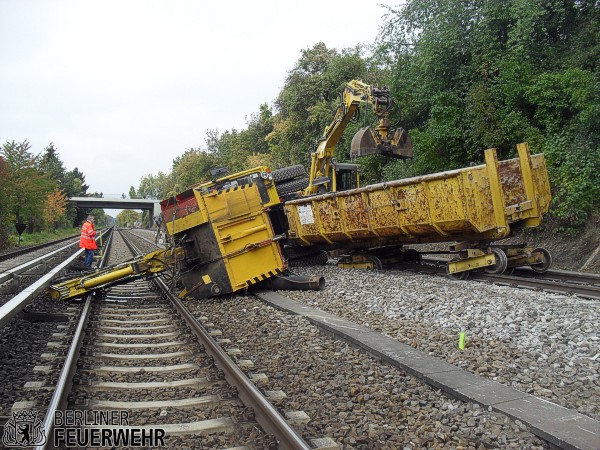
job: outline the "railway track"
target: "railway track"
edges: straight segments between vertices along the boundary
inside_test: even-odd
[[[5,303],[15,294],[34,282],[51,269],[59,265],[66,257],[74,254],[79,251],[78,245],[80,241],[69,238],[70,239],[51,242],[52,243],[2,255],[3,259],[0,259],[0,303]]]
[[[550,270],[545,273],[537,273],[527,267],[513,269],[512,273],[498,274],[490,274],[483,271],[471,272],[468,278],[474,280],[491,282],[496,284],[559,293],[578,296],[583,298],[600,299],[600,275],[596,274],[579,272],[556,270]],[[448,260],[431,258],[423,258],[422,264],[403,264],[399,266],[391,266],[390,268],[400,268],[420,272],[425,272],[446,275],[445,264]]]
[[[12,410],[45,410],[44,428],[59,448],[68,448],[101,445],[129,445],[141,436],[147,440],[141,444],[151,446],[225,448],[248,444],[254,448],[320,448],[317,440],[310,446],[304,442],[263,396],[258,389],[214,342],[210,335],[160,281],[158,287],[152,281],[138,280],[127,285],[113,287],[107,295],[93,299],[89,296],[84,300],[78,325],[71,324],[66,333],[53,333],[54,341],[48,344],[57,352],[43,355],[49,364],[37,367],[37,372],[44,374],[45,381],[28,382],[27,392],[37,399],[17,402]],[[116,233],[108,260],[111,264],[133,256],[123,256],[124,240]],[[254,374],[253,378],[258,384],[265,380],[259,374]],[[37,448],[49,448],[49,439]]]
[[[76,235],[53,241],[36,245],[29,246],[5,252],[0,255],[0,262],[10,260],[13,265],[19,256],[26,256],[25,260],[31,259],[30,255],[34,253],[40,253],[39,250],[46,250],[53,247],[57,247],[57,244],[73,242],[79,242],[79,235]],[[0,271],[2,267],[0,264]]]
[[[155,446],[159,443],[177,447],[188,446],[200,441],[207,445],[229,447],[254,441],[268,447],[268,436],[256,432],[257,424],[246,418],[251,415],[232,388],[224,381],[224,376],[194,337],[190,329],[182,323],[173,305],[156,292],[143,280],[121,289],[115,289],[103,300],[94,302],[86,330],[79,369],[74,376],[77,382],[74,386],[66,409],[86,413],[90,410],[101,411],[119,411],[121,429],[132,427],[146,430]]]

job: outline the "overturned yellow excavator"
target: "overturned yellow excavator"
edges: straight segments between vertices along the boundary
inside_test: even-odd
[[[280,202],[270,171],[267,167],[258,167],[197,185],[161,202],[163,223],[173,245],[170,249],[156,251],[117,265],[82,274],[72,278],[59,280],[48,288],[48,294],[56,300],[67,300],[143,277],[150,277],[168,270],[176,270],[175,277],[181,280],[185,288],[181,295],[198,299],[235,292],[282,273],[287,267],[278,244],[285,236],[277,225],[276,213],[270,210]]]

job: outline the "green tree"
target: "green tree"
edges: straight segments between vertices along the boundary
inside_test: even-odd
[[[67,197],[75,197],[86,196],[89,186],[85,182],[85,176],[76,166],[75,168],[65,173],[64,190]],[[74,205],[70,204],[67,207],[67,215],[74,227],[80,226],[88,215],[90,211],[89,209],[76,208]]]
[[[228,165],[229,171],[234,171],[238,166],[242,164],[241,159],[242,161],[246,155],[240,155],[237,143],[239,134],[236,129],[228,130],[222,133],[215,129],[210,129],[206,131],[205,142],[207,147],[206,154],[206,158],[213,158],[217,165],[223,166]],[[177,160],[172,164],[174,169],[177,161]],[[198,148],[197,152],[203,151]]]
[[[247,122],[247,128],[238,134],[234,146],[237,154],[233,156],[233,160],[229,160],[225,161],[225,166],[232,170],[243,170],[252,166],[255,166],[258,160],[262,164],[270,165],[270,150],[267,137],[273,130],[273,115],[272,111],[266,103],[259,106],[259,112],[251,115]]]
[[[16,222],[28,221],[29,231],[35,231],[40,229],[43,223],[43,216],[44,202],[48,194],[57,188],[57,184],[48,174],[44,174],[36,168],[40,158],[30,153],[31,145],[26,141],[19,143],[13,141],[5,143],[0,151],[0,155],[4,158],[7,163],[10,174],[6,184],[6,190],[9,208],[11,208],[12,217]]]
[[[136,190],[134,186],[130,186],[129,193],[129,198],[132,199],[140,198],[136,192]]]
[[[173,176],[175,180],[175,188],[179,192],[191,186],[203,181],[210,179],[210,170],[220,165],[221,159],[213,153],[198,149],[189,149],[181,156],[176,158],[173,162]]]
[[[167,174],[163,172],[160,172],[156,175],[149,174],[142,177],[138,189],[138,194],[144,198],[163,199],[169,196],[169,193],[175,192],[174,181],[172,174]]]
[[[95,219],[94,223],[96,228],[103,227],[107,225],[107,218],[110,217],[106,215],[104,210],[102,209],[94,208],[88,213],[93,215]]]
[[[53,143],[50,143],[44,150],[38,161],[38,168],[43,174],[47,174],[56,181],[61,189],[65,189],[65,182],[66,170],[62,161],[59,156],[57,151]]]
[[[8,187],[10,184],[9,180],[10,170],[8,164],[2,156],[0,156],[0,178],[3,182],[0,185],[0,251],[8,246],[8,230],[10,225],[11,215],[11,207]]]
[[[141,212],[134,210],[122,210],[117,216],[117,225],[120,227],[133,227],[137,222],[141,220]]]
[[[384,171],[388,178],[434,172],[463,166],[482,160],[481,153],[485,148],[498,147],[502,158],[514,155],[515,144],[528,140],[533,150],[545,150],[554,194],[553,212],[572,226],[581,224],[597,202],[600,166],[599,128],[598,67],[600,5],[596,2],[571,0],[535,1],[510,0],[500,3],[490,0],[449,1],[445,2],[411,0],[399,8],[389,8],[386,22],[379,37],[377,55],[390,69],[392,92],[403,111],[402,124],[409,129],[415,148],[415,160],[407,165],[392,162]]]
[[[275,101],[276,113],[273,119],[273,131],[266,137],[271,149],[274,168],[301,163],[310,165],[310,153],[326,127],[331,121],[340,100],[340,95],[345,84],[353,79],[360,79],[368,83],[377,84],[383,79],[381,71],[367,59],[362,58],[362,48],[345,49],[341,53],[334,49],[328,49],[324,43],[320,42],[311,48],[303,50],[300,58],[288,74],[283,88]],[[348,130],[336,148],[336,155],[339,160],[349,159],[349,146],[351,137],[361,124],[348,127]]]

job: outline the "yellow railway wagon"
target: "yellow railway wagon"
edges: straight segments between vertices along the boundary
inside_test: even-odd
[[[519,158],[498,162],[495,149],[485,150],[485,164],[467,168],[373,185],[352,190],[315,196],[287,202],[285,208],[289,224],[289,238],[300,245],[318,245],[324,247],[342,247],[361,248],[392,244],[495,240],[509,236],[511,227],[520,226],[535,227],[541,223],[542,217],[548,210],[551,198],[548,176],[543,154],[530,155],[527,144],[518,144]]]

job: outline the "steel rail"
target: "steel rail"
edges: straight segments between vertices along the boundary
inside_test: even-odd
[[[54,277],[73,262],[77,258],[81,255],[84,249],[80,249],[64,261],[52,269],[46,274],[29,286],[25,288],[19,293],[6,303],[0,307],[0,327],[6,324],[17,314],[34,300],[37,295],[50,285]]]
[[[516,267],[514,273],[520,277],[524,277],[549,280],[555,280],[576,283],[591,283],[600,285],[600,274],[591,273],[560,270],[548,270],[547,272],[540,274],[527,267]]]
[[[584,298],[595,299],[600,299],[600,278],[594,274],[580,274],[576,272],[562,271],[550,271],[544,274],[536,274],[533,277],[533,271],[517,269],[513,275],[501,274],[490,274],[483,272],[471,272],[469,279],[479,281],[486,281],[498,284],[520,288],[535,289],[550,292],[576,295]],[[420,265],[412,264],[404,264],[397,266],[404,269],[445,275],[446,271],[445,267],[433,264],[441,262],[443,260],[424,259],[425,264]],[[521,271],[525,272],[525,276],[518,276]],[[591,282],[595,284],[583,284],[582,281]],[[557,280],[552,276],[556,277],[563,276]],[[569,283],[569,279],[574,280]]]
[[[56,254],[61,252],[78,243],[77,241],[60,248],[56,250],[34,259],[26,262],[20,265],[7,270],[3,273],[0,274],[0,283],[7,281],[15,276],[20,274],[26,271],[50,258]]]
[[[243,403],[254,410],[257,422],[266,432],[275,436],[279,443],[279,449],[298,449],[309,450],[310,446],[305,442],[268,401],[259,390],[246,376],[227,354],[215,341],[186,307],[181,300],[172,294],[162,279],[156,277],[154,281],[170,300],[204,347],[206,352],[212,356],[216,363],[223,371],[228,382],[236,388]]]
[[[133,252],[135,257],[139,257],[143,254],[141,250],[130,240],[132,239],[128,237],[123,234],[122,230],[119,229],[118,231],[120,235],[123,239],[127,247]],[[134,234],[132,234],[136,237],[140,237]]]
[[[29,286],[25,288],[18,294],[6,303],[0,307],[0,326],[4,325],[24,308],[34,300],[35,296],[41,292],[51,284],[53,278],[76,259],[81,254],[83,250],[81,250],[72,255],[35,282]]]
[[[160,248],[162,247],[163,249],[165,246],[165,244],[159,244],[156,242],[147,238],[147,237],[134,233],[133,230],[127,230],[131,235],[143,240],[147,242]]]
[[[573,294],[582,297],[592,299],[600,299],[600,286],[573,283],[529,277],[522,277],[518,276],[476,273],[471,276],[471,279],[490,281],[496,284],[504,284],[516,287],[521,287],[533,289],[540,289],[544,291],[567,294]]]
[[[72,342],[67,355],[50,403],[46,412],[44,423],[44,428],[47,434],[45,443],[36,447],[36,450],[43,450],[50,447],[50,437],[54,428],[54,419],[56,411],[65,409],[68,395],[71,389],[73,377],[76,371],[81,348],[91,309],[92,300],[93,294],[87,294],[84,305],[78,325],[72,339]]]
[[[524,277],[547,280],[581,283],[587,283],[600,285],[600,274],[593,273],[551,269],[543,273],[539,273],[526,266],[514,267],[513,276]],[[438,266],[450,261],[446,259],[428,258],[422,258],[423,263]]]
[[[66,241],[70,239],[75,239],[79,237],[79,235],[74,235],[72,236],[40,244],[25,247],[18,250],[11,251],[0,255],[0,261],[4,261],[12,258],[18,256],[22,255],[38,250],[45,248],[52,245],[60,243]]]
[[[46,431],[46,441],[41,445],[34,448],[37,450],[44,450],[50,447],[50,437],[54,428],[54,419],[56,411],[65,409],[67,404],[67,398],[73,383],[73,377],[76,371],[84,336],[91,310],[93,294],[88,294],[85,299],[83,309],[76,329],[74,334],[54,392],[46,412],[44,423],[44,428]],[[105,251],[98,265],[100,267],[104,265],[107,253]],[[112,235],[111,233],[105,245],[106,249],[110,246]]]

